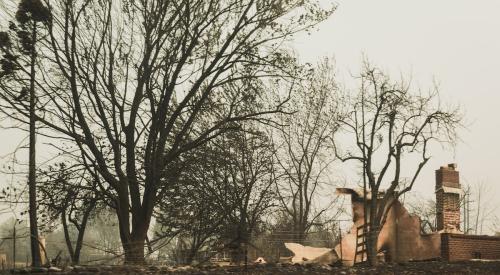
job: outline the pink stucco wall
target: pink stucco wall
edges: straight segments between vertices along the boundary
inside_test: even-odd
[[[404,262],[408,261],[433,259],[441,257],[441,238],[439,233],[428,234],[424,235],[420,233],[420,221],[419,217],[410,215],[400,202],[395,202],[393,206],[389,211],[387,220],[380,233],[377,247],[379,252],[384,252],[384,258],[390,261]],[[352,200],[353,214],[353,225],[349,233],[343,236],[341,244],[337,245],[335,249],[338,255],[342,257],[342,260],[345,265],[353,265],[356,242],[356,228],[363,224],[363,205],[361,201],[357,200]]]

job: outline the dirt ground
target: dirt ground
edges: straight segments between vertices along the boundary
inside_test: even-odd
[[[430,262],[413,263],[388,265],[381,265],[375,268],[367,266],[347,267],[316,266],[314,265],[309,266],[293,265],[277,265],[255,266],[245,268],[229,268],[222,270],[215,269],[213,270],[200,270],[200,274],[249,274],[254,275],[289,274],[297,275],[300,274],[375,274],[500,274],[500,262],[476,262],[458,263]]]
[[[177,274],[181,275],[202,274],[234,274],[263,275],[288,274],[296,275],[303,274],[313,275],[316,274],[402,274],[500,274],[500,262],[466,262],[456,263],[434,262],[426,262],[399,264],[384,264],[377,267],[359,266],[349,268],[345,267],[320,266],[316,265],[305,266],[301,265],[277,264],[255,265],[244,267],[205,267],[201,268],[189,267],[161,267],[153,266],[149,267],[127,266],[79,266],[66,268],[59,271],[55,270],[41,269],[36,272],[26,269],[5,272],[2,274],[54,274],[65,275],[82,274],[80,275],[128,274],[132,275],[139,274]]]

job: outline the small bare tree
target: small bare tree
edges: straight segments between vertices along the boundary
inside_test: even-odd
[[[41,176],[38,195],[39,205],[39,211],[43,217],[47,217],[48,222],[54,222],[59,221],[62,226],[65,241],[67,249],[73,264],[79,264],[84,238],[87,226],[99,202],[103,199],[95,190],[98,185],[93,177],[80,165],[68,165],[64,163],[59,163],[41,171]],[[71,232],[71,228],[76,229],[76,239]]]
[[[493,198],[493,197],[487,194],[492,194],[492,193],[489,187],[486,183],[481,181],[473,185],[467,185],[465,192],[463,203],[465,203],[465,210],[467,218],[467,226],[468,227],[464,228],[465,233],[473,232],[473,234],[480,235],[484,233],[484,228],[490,225],[494,218],[494,213],[495,209],[491,203]]]
[[[451,143],[457,140],[456,130],[461,124],[461,115],[458,109],[447,109],[440,105],[437,90],[426,94],[411,91],[409,84],[404,82],[392,82],[386,74],[366,63],[360,77],[361,86],[358,94],[352,99],[351,110],[346,118],[341,121],[343,133],[352,138],[355,143],[351,149],[340,152],[339,139],[336,140],[336,155],[344,161],[353,160],[358,161],[361,165],[360,173],[363,175],[365,204],[365,224],[368,228],[367,251],[368,260],[371,265],[377,265],[377,242],[379,233],[386,220],[388,212],[394,202],[402,195],[412,189],[422,170],[430,158],[429,149],[432,141],[439,143]],[[404,158],[413,155],[420,155],[420,161],[414,161]],[[371,200],[366,200],[366,196],[370,196]]]

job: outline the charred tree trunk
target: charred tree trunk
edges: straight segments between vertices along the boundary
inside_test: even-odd
[[[36,148],[35,150],[36,142],[36,128],[35,107],[36,103],[35,86],[35,60],[36,56],[35,47],[33,43],[31,51],[30,78],[29,103],[29,173],[28,177],[29,195],[29,209],[30,231],[30,242],[32,261],[32,266],[37,267],[41,266],[40,246],[38,239],[37,214],[36,193]],[[37,36],[36,23],[33,23],[32,34],[32,40],[34,44]]]
[[[122,206],[118,207],[117,212],[119,220],[119,224],[120,236],[125,256],[124,263],[134,265],[145,265],[145,249],[147,234],[150,223],[150,215],[142,214],[142,211],[135,211],[136,215],[132,216],[132,220],[135,221],[130,229],[130,213],[128,209],[128,200],[126,209]]]
[[[83,241],[85,233],[86,227],[91,210],[86,211],[80,225],[74,224],[78,232],[77,239],[74,248],[72,243],[71,238],[69,231],[69,227],[66,218],[66,211],[62,210],[61,217],[65,239],[66,245],[73,265],[79,264],[80,254],[81,256],[81,250],[83,246]],[[93,209],[93,206],[90,208]]]
[[[190,265],[191,265],[194,260],[196,253],[194,250],[190,250],[186,258],[186,260],[185,264]]]
[[[77,265],[75,264],[79,264],[80,257],[83,244],[83,240],[85,229],[83,228],[81,228],[78,233],[77,241],[75,247],[74,252],[72,256],[72,264]],[[85,225],[82,226],[85,227]]]
[[[70,256],[73,265],[79,264],[80,256],[87,224],[91,214],[95,207],[97,203],[97,199],[95,199],[85,204],[85,210],[81,219],[81,222],[77,219],[71,217],[71,209],[69,215],[66,210],[67,205],[63,206],[61,212],[61,218],[65,240],[68,252]],[[77,236],[74,248],[69,231],[68,219],[77,230],[78,233]]]
[[[296,240],[293,240],[300,244],[303,244],[304,246],[305,238],[305,230],[303,225],[301,224],[297,229],[295,233],[296,237]]]
[[[200,250],[201,244],[197,243],[194,243],[190,249],[189,248],[189,252],[186,258],[186,262],[184,262],[188,265],[191,265],[195,259],[198,252]]]
[[[74,252],[73,247],[71,241],[71,237],[69,233],[68,222],[67,224],[66,215],[66,211],[63,209],[61,213],[61,219],[63,227],[63,231],[64,233],[66,246],[69,254],[73,262],[74,256]]]
[[[122,240],[125,254],[125,258],[124,263],[130,265],[144,265],[145,263],[145,255],[144,251],[145,243],[145,237],[137,236],[137,235],[129,239],[130,240],[123,241]]]
[[[88,207],[85,212],[81,222],[77,229],[78,229],[78,234],[72,259],[73,264],[78,264],[80,259],[81,251],[81,250],[83,246],[83,242],[87,224],[91,213],[94,209],[97,202],[93,200]]]
[[[367,245],[367,255],[368,261],[371,266],[375,266],[378,264],[377,257],[378,252],[377,247],[379,232],[380,232],[378,228],[379,227],[374,226],[370,228],[368,232]]]
[[[379,222],[377,218],[378,202],[378,190],[374,188],[371,192],[371,197],[369,210],[368,229],[368,234],[367,238],[366,245],[367,260],[371,266],[377,266],[377,255],[378,251],[377,248],[378,238],[380,230],[379,226]]]

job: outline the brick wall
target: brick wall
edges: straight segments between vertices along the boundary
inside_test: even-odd
[[[473,259],[500,259],[500,237],[490,236],[468,235],[459,234],[443,233],[441,236],[441,252],[443,260],[452,261],[461,261]]]

